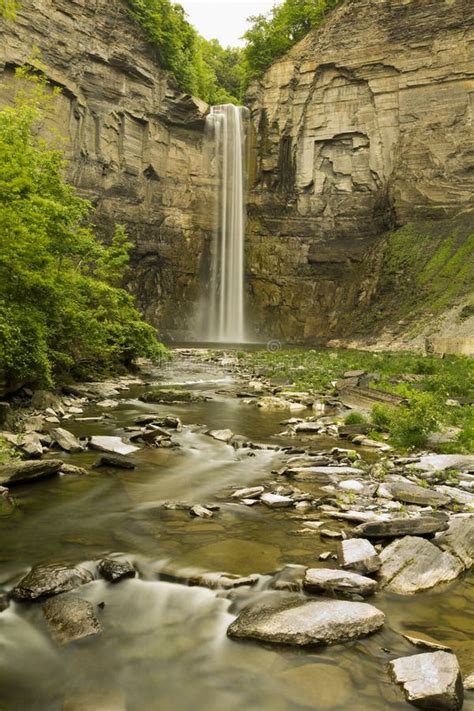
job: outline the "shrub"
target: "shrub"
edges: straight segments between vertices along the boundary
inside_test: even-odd
[[[346,425],[352,425],[363,424],[367,422],[367,420],[365,416],[358,412],[352,412],[346,416],[344,421]]]

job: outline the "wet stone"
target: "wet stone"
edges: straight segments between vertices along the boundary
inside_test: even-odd
[[[220,430],[212,430],[208,432],[209,436],[217,441],[223,442],[227,443],[233,438],[234,434],[231,429],[224,429]]]
[[[127,561],[123,561],[123,562],[111,559],[104,559],[99,562],[98,569],[99,573],[108,581],[112,583],[117,583],[126,578],[135,578],[136,572],[132,564]]]
[[[97,459],[92,466],[95,468],[107,467],[120,469],[131,470],[135,469],[135,464],[129,459],[123,456],[116,455],[104,454]]]
[[[301,646],[323,644],[332,644],[366,636],[382,627],[385,617],[383,613],[370,604],[336,600],[304,601],[299,597],[293,598],[288,597],[272,606],[248,608],[244,610],[228,629],[228,635],[233,638],[254,639],[266,642]]]
[[[19,462],[0,465],[0,483],[5,486],[9,487],[14,485],[27,483],[57,475],[64,463],[61,460],[50,459],[52,460],[32,461]]]
[[[232,494],[232,498],[241,499],[252,499],[259,498],[263,494],[265,490],[263,486],[259,486],[255,487],[252,487],[240,489],[236,491]]]
[[[94,608],[91,602],[77,597],[61,596],[49,599],[43,606],[42,610],[53,638],[58,644],[62,645],[101,633],[103,629],[95,613]]]
[[[374,593],[377,589],[377,585],[376,581],[364,576],[347,571],[320,568],[318,569],[307,569],[303,583],[304,588],[308,591],[318,593],[328,593],[357,594],[365,597]]]
[[[81,467],[66,463],[64,463],[60,470],[60,475],[73,476],[83,476],[88,475],[88,471]]]
[[[16,586],[12,592],[12,597],[17,600],[35,600],[39,598],[52,596],[70,591],[92,581],[93,577],[92,573],[88,570],[79,566],[75,567],[52,563],[53,564],[39,565],[35,566]]]
[[[461,673],[456,656],[443,651],[422,654],[396,659],[390,663],[391,672],[395,681],[403,687],[407,701],[420,708],[425,708],[442,711],[456,711],[462,708],[464,695]]]
[[[203,402],[206,398],[200,394],[190,390],[166,388],[152,388],[138,398],[143,402],[148,403],[161,403],[165,404],[178,403],[190,403]]]
[[[79,440],[70,432],[63,428],[54,428],[50,430],[50,435],[54,444],[55,444],[60,448],[67,452],[74,453],[80,452],[83,450],[83,446]]]
[[[189,509],[190,515],[199,518],[208,519],[213,517],[213,512],[207,508],[203,506],[199,505],[195,505]]]

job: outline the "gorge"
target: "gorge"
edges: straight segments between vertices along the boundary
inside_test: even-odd
[[[414,316],[435,330],[444,312],[458,306],[449,328],[461,336],[472,334],[472,319],[458,320],[458,313],[467,306],[472,278],[472,113],[474,8],[468,0],[394,0],[349,2],[336,9],[317,32],[312,32],[251,85],[247,98],[252,120],[249,210],[246,250],[246,299],[254,336],[300,342],[321,338],[382,337],[384,333],[409,332]],[[175,89],[169,75],[159,68],[152,49],[123,2],[89,4],[82,0],[22,1],[16,23],[2,23],[1,101],[11,101],[13,68],[32,62],[31,46],[39,47],[47,76],[62,90],[52,124],[66,140],[69,179],[97,206],[96,223],[104,235],[110,234],[112,222],[124,222],[134,242],[133,269],[129,285],[147,319],[170,339],[188,339],[212,250],[212,187],[203,147],[207,105]],[[425,245],[412,274],[406,270],[404,250],[424,240]],[[429,287],[417,288],[418,302],[409,287],[427,267]],[[443,301],[435,288],[449,283],[449,293]],[[431,257],[438,266],[431,277]],[[460,254],[464,272],[455,266]],[[446,257],[446,243],[453,247]]]

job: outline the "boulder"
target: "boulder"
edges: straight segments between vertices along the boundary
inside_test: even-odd
[[[92,573],[84,567],[78,566],[68,566],[55,563],[50,564],[38,565],[33,567],[31,571],[25,576],[20,581],[12,591],[12,597],[17,600],[27,600],[29,601],[44,597],[49,597],[70,591],[82,585],[90,582],[93,578]]]
[[[421,506],[436,506],[434,507],[446,506],[450,501],[450,497],[443,493],[410,483],[395,482],[390,484],[388,488],[392,497],[397,500],[404,503],[420,505]]]
[[[386,520],[370,521],[362,524],[354,529],[352,534],[358,537],[375,538],[385,538],[398,537],[407,535],[414,536],[423,536],[436,533],[441,531],[445,531],[448,527],[448,517],[445,515],[428,515],[415,518],[395,518]]]
[[[435,539],[436,545],[443,549],[448,551],[457,558],[461,562],[465,569],[469,569],[474,563],[474,515],[463,516],[455,517],[450,520],[448,531]]]
[[[107,467],[114,468],[129,470],[135,469],[135,464],[129,459],[123,456],[108,454],[104,454],[97,459],[92,466],[95,468]]]
[[[62,408],[62,402],[60,397],[54,392],[43,390],[38,390],[33,393],[31,400],[31,405],[33,409],[44,410],[51,409],[54,411],[60,411]]]
[[[418,707],[442,711],[456,711],[462,708],[464,696],[462,678],[458,662],[455,655],[442,651],[436,651],[395,659],[390,664],[391,673],[395,681],[403,687],[407,701]]]
[[[129,561],[123,561],[123,562],[111,559],[104,559],[99,562],[98,569],[99,573],[108,581],[112,583],[117,583],[126,578],[134,578],[136,574],[135,568],[133,566]]]
[[[89,446],[90,448],[108,453],[124,455],[130,454],[138,450],[139,448],[129,444],[124,443],[120,437],[106,436],[94,436],[90,438]]]
[[[66,452],[75,453],[83,451],[84,447],[78,439],[72,433],[65,429],[61,428],[54,428],[50,430],[50,435],[54,444],[55,444]]]
[[[436,545],[422,538],[407,536],[392,543],[383,550],[380,555],[382,565],[379,571],[381,586],[399,594],[411,594],[432,588],[439,584],[455,580],[463,570],[463,566],[457,558],[447,552],[442,552]]]
[[[203,402],[206,398],[202,395],[193,391],[184,389],[160,388],[151,388],[138,398],[144,403],[161,403],[166,404]]]
[[[286,597],[272,606],[245,609],[229,627],[227,633],[231,638],[254,639],[272,643],[302,646],[321,644],[333,644],[366,636],[382,627],[385,617],[383,613],[371,605],[364,603],[334,600],[304,601],[298,596]]]
[[[357,594],[365,597],[374,593],[377,588],[377,582],[367,577],[352,572],[330,569],[318,568],[306,570],[305,576],[303,582],[303,587],[308,591],[318,593],[330,593]]]
[[[41,457],[43,453],[43,438],[38,432],[30,432],[23,435],[20,435],[17,440],[17,447],[30,458],[32,459]]]
[[[101,633],[103,629],[95,613],[94,608],[91,602],[77,597],[61,596],[49,599],[42,607],[43,613],[53,638],[58,644],[62,645]]]
[[[351,569],[363,574],[371,573],[377,571],[381,565],[381,560],[376,550],[369,540],[358,538],[352,538],[341,541],[341,556],[342,567]]]
[[[28,483],[53,476],[58,475],[63,463],[61,460],[51,459],[52,460],[32,461],[16,462],[0,465],[0,484],[8,487]]]

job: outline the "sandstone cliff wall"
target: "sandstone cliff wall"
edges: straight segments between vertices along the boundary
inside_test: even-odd
[[[55,108],[54,126],[62,137],[69,162],[68,178],[97,208],[96,223],[106,237],[114,223],[125,223],[135,244],[131,285],[147,318],[164,332],[185,333],[199,294],[198,275],[210,231],[209,186],[202,148],[205,104],[176,90],[140,29],[129,15],[124,0],[22,0],[16,22],[0,22],[0,105],[11,102],[15,67],[31,63],[35,48],[50,80],[63,90]]]
[[[332,14],[321,29],[310,34],[251,87],[248,98],[256,131],[256,168],[249,212],[251,216],[249,254],[250,286],[258,328],[276,318],[282,337],[346,336],[358,330],[354,315],[369,306],[377,296],[378,274],[381,262],[380,236],[388,230],[414,220],[446,220],[474,207],[474,3],[470,0],[349,0]]]

